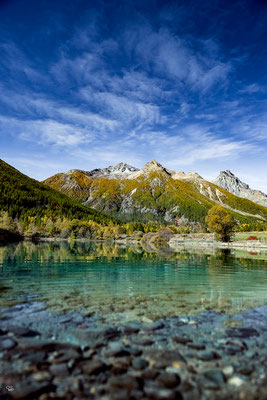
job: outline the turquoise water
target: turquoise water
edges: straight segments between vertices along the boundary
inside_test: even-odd
[[[212,309],[230,314],[265,303],[267,296],[267,255],[263,253],[210,252],[206,250],[173,252],[169,249],[162,249],[158,252],[147,252],[140,248],[124,248],[114,245],[87,243],[70,243],[64,242],[35,244],[28,242],[0,247],[0,307],[10,306],[17,303],[31,301],[45,301],[50,308],[57,311],[80,310],[90,313],[94,312],[107,315],[122,313],[130,318],[148,318],[153,320],[165,316],[196,313],[203,310]]]

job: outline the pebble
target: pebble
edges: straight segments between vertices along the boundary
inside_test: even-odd
[[[210,361],[215,359],[216,358],[214,352],[210,351],[206,350],[208,351],[202,351],[197,354],[197,358],[204,361]]]
[[[49,361],[55,363],[63,363],[73,359],[74,360],[81,358],[81,354],[75,349],[69,348],[62,351],[56,352],[52,354],[49,358]]]
[[[64,324],[71,321],[72,317],[71,319],[71,316],[63,316],[59,318],[59,322],[63,324]]]
[[[162,372],[157,378],[157,382],[161,385],[167,388],[173,388],[179,385],[181,381],[181,380],[178,374],[166,372]]]
[[[230,376],[234,373],[234,369],[233,366],[229,365],[229,366],[224,367],[222,371],[224,375],[228,377],[229,376]]]
[[[158,370],[149,368],[150,369],[146,369],[142,372],[142,376],[143,380],[148,380],[148,381],[152,380],[151,381],[155,380],[157,376],[158,376],[160,372]]]
[[[217,369],[213,369],[205,372],[204,373],[205,378],[206,378],[214,382],[219,385],[223,384],[225,379],[223,374],[221,370]]]
[[[51,378],[51,376],[48,371],[40,371],[33,374],[33,378],[35,381],[39,381],[50,380]]]
[[[69,375],[69,371],[67,365],[63,363],[59,364],[55,364],[51,365],[49,369],[52,374],[56,376],[67,376]]]
[[[154,331],[164,328],[164,323],[160,321],[153,323],[150,327],[149,325],[149,330]]]
[[[43,393],[47,393],[52,389],[53,391],[53,386],[51,383],[47,382],[38,382],[27,380],[26,381],[18,382],[17,381],[15,385],[13,385],[15,390],[12,393],[12,399],[16,400],[35,399],[40,395]]]
[[[17,343],[16,341],[10,338],[5,338],[7,339],[2,339],[0,342],[0,350],[9,350],[15,347],[16,347]]]
[[[199,350],[203,350],[205,349],[205,345],[196,343],[188,343],[187,346],[192,349]]]
[[[150,338],[142,337],[138,338],[134,338],[132,342],[138,345],[145,346],[149,346],[153,344],[154,343],[154,339]]]
[[[177,343],[184,344],[186,344],[193,341],[189,338],[185,337],[176,336],[172,338],[173,341]]]
[[[220,388],[223,385],[224,381],[224,376],[220,370],[216,369],[212,369],[200,374],[198,378],[201,386],[205,387],[207,389],[216,390]]]
[[[158,400],[179,400],[183,398],[179,396],[179,393],[177,393],[174,391],[170,389],[165,389],[157,387],[159,386],[154,385],[154,382],[150,383],[152,384],[148,384],[144,387],[144,391],[146,395],[149,399]]]
[[[136,377],[127,374],[117,377],[112,377],[108,380],[108,384],[110,387],[118,389],[135,390],[139,389],[139,385],[138,380]]]
[[[45,352],[41,352],[37,351],[38,352],[31,353],[31,352],[23,354],[22,359],[31,363],[32,364],[37,365],[41,363],[45,360],[46,356]]]
[[[197,321],[191,320],[187,323],[190,325],[196,325],[199,323]]]
[[[101,372],[106,371],[108,367],[106,363],[105,363],[99,359],[95,359],[88,361],[84,364],[83,365],[83,372],[88,375],[96,375],[100,373]]]
[[[119,357],[112,359],[109,362],[112,367],[111,371],[113,375],[114,374],[119,374],[123,373],[128,370],[128,368],[131,364],[131,358],[129,357],[122,357],[118,358]]]
[[[18,337],[31,337],[40,336],[40,333],[34,330],[28,329],[30,328],[22,327],[15,327],[13,328],[9,328],[14,335]]]
[[[228,383],[231,385],[238,387],[242,386],[245,382],[245,381],[241,379],[241,378],[237,376],[234,376],[228,380]]]
[[[245,328],[235,328],[227,329],[226,332],[227,336],[231,337],[246,338],[255,337],[259,336],[259,332],[256,329],[252,328],[247,328],[243,327]]]
[[[241,366],[238,370],[238,374],[239,372],[240,374],[248,376],[251,375],[254,369],[251,365],[245,365]]]
[[[138,370],[142,370],[146,368],[149,364],[145,359],[138,357],[137,357],[132,361],[132,365],[134,369]]]
[[[84,321],[84,317],[79,315],[75,316],[72,318],[72,321],[73,323],[78,325],[83,323]]]
[[[120,342],[111,342],[105,354],[106,354],[107,357],[119,357],[128,356],[130,353],[126,347]]]
[[[132,346],[127,346],[127,350],[131,355],[136,356],[140,356],[143,352],[140,348],[134,345],[130,345]]]
[[[106,341],[117,337],[121,334],[120,333],[117,327],[108,326],[102,325],[104,326],[99,326],[94,328],[88,329],[77,329],[73,332],[73,336],[78,343],[83,344],[94,346],[101,346],[106,345]]]
[[[131,322],[133,323],[128,323],[128,324],[123,326],[122,328],[122,332],[125,334],[133,334],[139,332],[140,328],[140,324],[137,322]]]
[[[240,346],[233,344],[231,344],[227,346],[225,350],[226,353],[232,355],[236,355],[234,354],[241,352],[243,350]]]

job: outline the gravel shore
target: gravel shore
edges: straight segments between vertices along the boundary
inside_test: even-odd
[[[231,317],[211,311],[197,315],[167,318],[151,323],[137,321],[110,323],[110,319],[95,315],[85,315],[79,312],[60,314],[46,309],[45,304],[33,302],[1,310],[0,321],[0,399],[60,399],[135,400],[170,400],[174,399],[195,400],[217,399],[262,400],[267,399],[267,306],[256,308]]]

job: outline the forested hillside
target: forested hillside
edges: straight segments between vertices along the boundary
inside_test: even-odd
[[[92,220],[101,223],[108,224],[113,219],[102,213],[89,207],[83,205],[77,201],[23,174],[0,159],[0,210],[4,211],[8,211],[9,216],[13,218],[18,218],[22,220],[26,220],[30,217],[34,217],[38,220],[42,217],[60,217],[70,219],[75,219]]]

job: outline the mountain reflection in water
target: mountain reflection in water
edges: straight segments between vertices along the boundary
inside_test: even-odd
[[[44,242],[36,244],[27,242],[0,247],[0,308],[21,302],[34,301],[45,301],[50,308],[56,311],[82,310],[88,313],[113,314],[124,313],[128,319],[148,318],[153,320],[167,316],[196,313],[210,309],[230,314],[238,312],[244,309],[264,304],[267,286],[267,255],[263,251],[252,255],[245,251],[216,250],[206,249],[174,252],[168,247],[156,249],[138,247],[129,247],[99,242]]]

